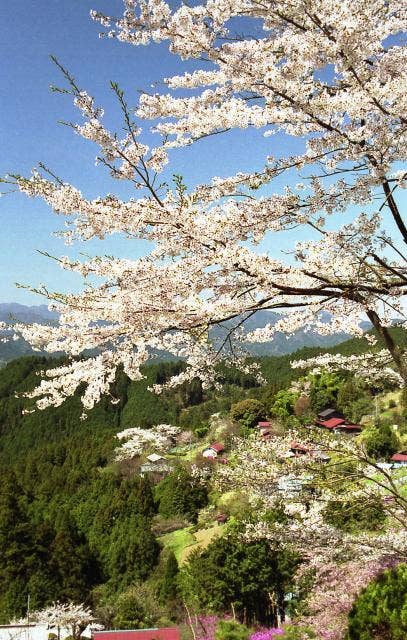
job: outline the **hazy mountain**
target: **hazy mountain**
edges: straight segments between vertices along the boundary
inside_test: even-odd
[[[43,304],[44,305],[29,306],[16,303],[0,303],[0,321],[12,324],[15,322],[32,323],[36,323],[45,324],[57,320],[58,316],[55,312],[49,311],[47,305]]]
[[[277,331],[272,341],[264,343],[245,343],[245,348],[253,355],[263,356],[264,355],[283,355],[291,353],[303,347],[329,347],[340,343],[350,338],[350,335],[343,332],[332,335],[323,336],[311,331],[306,331],[301,329],[290,336]],[[244,323],[244,328],[245,334],[258,328],[262,328],[269,324],[273,325],[281,318],[281,314],[267,310],[257,312]],[[227,334],[227,329],[223,328],[214,330],[215,342],[223,341]],[[369,322],[364,322],[362,325],[364,329],[368,330],[371,326]],[[322,321],[329,322],[329,314],[322,315]],[[231,328],[237,324],[236,320],[226,324],[226,326]]]
[[[47,305],[28,306],[17,303],[0,303],[0,321],[12,325],[18,322],[25,323],[33,323],[48,324],[56,322],[58,317],[56,313],[49,311]],[[21,356],[34,354],[38,354],[38,350],[34,352],[30,345],[22,339],[15,341],[0,342],[0,365]],[[11,332],[0,332],[0,337],[10,337]]]
[[[347,333],[340,333],[329,336],[322,336],[313,332],[308,332],[300,330],[293,335],[288,337],[282,333],[276,333],[273,341],[260,344],[244,344],[251,355],[282,355],[291,353],[305,346],[312,346],[329,347],[344,341],[350,337]],[[58,315],[49,311],[46,305],[28,306],[16,303],[0,303],[0,321],[11,325],[16,322],[49,324],[57,321]],[[35,353],[27,342],[20,340],[0,343],[0,362],[4,363],[18,357]],[[245,322],[245,332],[263,327],[268,323],[273,324],[280,318],[280,314],[266,310],[257,313]],[[231,328],[237,323],[235,321],[228,324],[223,328],[215,328],[211,336],[216,343],[221,343],[227,335],[226,327]],[[368,329],[369,323],[364,323]],[[330,316],[326,316],[327,322]]]

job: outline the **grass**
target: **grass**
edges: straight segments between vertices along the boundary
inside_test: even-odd
[[[194,535],[195,540],[194,543],[187,546],[181,551],[179,560],[180,564],[185,563],[192,551],[194,551],[198,549],[202,550],[206,548],[212,541],[216,537],[222,534],[225,525],[221,524],[217,524],[210,528],[198,530]]]
[[[190,553],[194,550],[198,549],[205,549],[215,537],[222,534],[223,525],[217,524],[207,529],[199,530],[193,534],[191,526],[160,536],[159,540],[164,546],[172,550],[180,565],[186,562]]]
[[[191,532],[192,527],[188,525],[188,527],[171,532],[160,537],[159,540],[163,545],[173,551],[178,562],[180,562],[181,555],[184,549],[190,545],[195,543],[195,539],[193,534]]]

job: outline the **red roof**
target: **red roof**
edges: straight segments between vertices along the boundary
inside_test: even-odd
[[[272,426],[270,421],[261,421],[256,425],[260,428],[268,428]]]
[[[391,460],[395,462],[407,462],[407,452],[400,452],[391,456]]]
[[[327,420],[316,420],[317,424],[329,429],[332,429],[336,427],[345,423],[345,419],[341,418],[331,418]]]
[[[362,430],[361,426],[356,424],[350,423],[346,423],[338,426],[338,429],[348,430],[352,431],[353,430],[357,430],[361,431]]]
[[[223,444],[219,443],[212,443],[209,448],[212,449],[218,453],[223,452],[225,448]]]
[[[178,627],[171,627],[167,628],[132,630],[122,630],[102,631],[92,632],[92,636],[93,640],[180,640],[180,633]]]

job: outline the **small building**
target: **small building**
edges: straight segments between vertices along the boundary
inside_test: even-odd
[[[261,436],[267,436],[271,434],[272,428],[272,423],[268,421],[259,421],[256,427],[258,430]]]
[[[407,466],[407,451],[402,451],[404,452],[399,452],[394,454],[391,456],[391,460],[393,468],[395,468]]]
[[[147,474],[157,474],[162,476],[168,474],[172,469],[171,465],[167,462],[166,458],[158,454],[154,453],[146,456],[146,462],[140,465],[140,476],[143,477]]]
[[[323,420],[319,419],[316,420],[316,425],[322,427],[331,431],[334,433],[340,433],[353,434],[360,433],[362,430],[361,426],[351,423],[344,418],[336,417],[332,417]]]
[[[344,418],[344,416],[341,412],[336,410],[332,408],[328,408],[318,413],[318,419],[321,420],[327,420],[331,418]]]
[[[134,630],[117,630],[92,632],[92,640],[180,640],[180,632],[178,627],[169,627],[165,628],[158,628]]]
[[[165,457],[155,453],[154,453],[147,456],[146,457],[147,460],[152,463],[157,463],[165,460]]]
[[[344,423],[339,425],[335,428],[333,430],[334,433],[342,433],[350,435],[355,435],[359,433],[361,433],[362,429],[360,425],[355,424],[347,422]]]
[[[332,430],[336,428],[340,425],[345,424],[346,422],[345,418],[331,417],[332,418],[322,419],[317,419],[316,422],[317,425],[327,429]]]
[[[225,446],[221,443],[214,443],[204,449],[202,453],[203,457],[210,458],[215,458],[221,453],[225,450]]]

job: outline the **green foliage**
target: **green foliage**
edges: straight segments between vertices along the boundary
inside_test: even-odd
[[[358,597],[349,615],[348,640],[370,640],[374,638],[380,638],[380,640],[404,640],[407,636],[407,564],[401,564],[396,568],[386,571],[367,587]]]
[[[354,378],[347,380],[340,386],[337,396],[336,407],[350,420],[357,423],[361,420],[362,416],[371,414],[374,409],[373,398],[365,382],[357,378]]]
[[[163,621],[164,612],[159,603],[152,590],[147,584],[137,583],[131,586],[119,595],[114,604],[114,608],[116,612],[113,622],[114,628],[123,629],[135,629],[150,628],[162,625]]]
[[[181,570],[181,585],[184,598],[200,610],[221,614],[234,609],[239,620],[249,623],[276,624],[276,612],[270,601],[270,593],[274,593],[278,603],[282,604],[284,593],[288,590],[297,561],[295,557],[285,552],[273,552],[266,541],[250,543],[243,542],[238,534],[215,539],[204,551],[191,553],[188,562]]]
[[[238,622],[234,620],[220,620],[216,628],[215,635],[215,640],[248,640],[250,633],[250,629],[245,625]]]
[[[190,473],[184,467],[179,467],[170,474],[159,483],[155,489],[155,496],[158,503],[158,510],[161,515],[169,518],[175,516],[183,516],[191,522],[196,523],[199,509],[205,506],[208,502],[208,497],[206,488],[190,475]]]
[[[286,391],[276,399],[276,394],[304,373],[290,368],[290,360],[317,355],[321,349],[305,349],[294,356],[262,358],[259,364],[268,383],[260,388],[253,377],[223,366],[219,369],[224,383],[223,390],[203,390],[198,380],[157,396],[148,391],[148,387],[182,371],[185,365],[181,362],[162,362],[144,367],[145,379],[133,383],[119,370],[111,393],[120,401],[114,406],[106,397],[81,421],[82,407],[77,394],[59,407],[22,416],[22,408],[32,403],[22,396],[38,384],[37,371],[61,365],[66,360],[32,356],[13,361],[0,370],[0,461],[2,472],[0,491],[0,622],[24,613],[29,592],[33,608],[42,608],[57,598],[88,602],[97,592],[104,593],[105,620],[112,625],[117,597],[135,583],[155,575],[160,552],[150,528],[158,506],[161,520],[168,517],[195,522],[198,511],[209,502],[205,490],[193,482],[187,471],[175,472],[152,492],[148,481],[133,475],[134,469],[113,464],[113,452],[118,443],[113,436],[123,428],[135,426],[146,427],[162,422],[178,424],[202,433],[213,413],[227,414],[232,406],[244,400],[268,408],[276,401],[276,409],[284,413],[286,425],[295,420],[291,399],[285,403]],[[328,352],[362,353],[367,347],[364,341],[351,340]],[[248,580],[248,592],[240,595],[235,584],[234,592],[238,601],[254,601],[255,586],[253,577]],[[247,515],[244,502],[237,502],[230,512]],[[394,330],[400,343],[406,336]],[[233,563],[230,558],[227,565],[231,576]],[[252,557],[247,563],[257,567]]]
[[[177,560],[173,551],[169,550],[165,564],[163,575],[159,589],[159,598],[162,603],[168,603],[175,600],[178,594],[178,579],[179,569]]]
[[[372,499],[363,501],[352,499],[347,500],[336,500],[330,501],[324,510],[324,518],[327,523],[347,532],[357,532],[361,530],[376,531],[384,522],[386,518],[386,514],[381,501]]]
[[[317,637],[315,632],[310,628],[301,626],[301,627],[288,624],[290,625],[284,625],[284,633],[278,636],[279,639],[284,640],[311,640]]]
[[[231,405],[230,416],[234,421],[241,423],[244,427],[254,427],[258,421],[266,418],[266,409],[262,402],[255,399],[247,399]]]
[[[340,374],[323,372],[320,374],[311,376],[311,382],[310,399],[312,408],[316,413],[330,406],[336,406],[337,398],[341,385],[341,379],[339,375]]]
[[[389,425],[381,424],[382,425],[372,426],[364,430],[360,437],[366,447],[367,454],[374,459],[388,458],[396,452],[400,446],[398,435]]]
[[[294,414],[294,405],[298,399],[298,393],[288,390],[280,390],[276,395],[271,409],[274,416],[279,418],[285,422]]]

